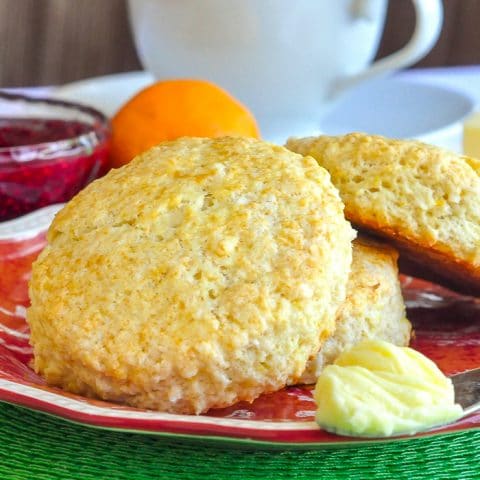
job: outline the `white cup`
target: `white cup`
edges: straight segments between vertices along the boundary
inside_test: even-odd
[[[416,13],[416,29],[409,43],[399,51],[372,64],[379,44],[385,21],[387,0],[129,0],[130,17],[137,49],[143,65],[159,79],[186,78],[199,78],[209,80],[224,88],[250,108],[258,120],[263,134],[266,138],[314,133],[321,118],[344,92],[361,81],[411,65],[424,56],[435,44],[442,26],[443,13],[441,0],[412,0]]]

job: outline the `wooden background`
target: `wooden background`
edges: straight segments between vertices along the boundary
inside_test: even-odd
[[[139,69],[140,64],[134,48],[128,22],[125,0],[0,0],[0,87],[58,84],[99,75]],[[455,65],[480,64],[480,0],[444,0],[445,24],[439,41],[431,53],[416,66],[424,67]],[[396,50],[406,43],[413,30],[414,14],[410,0],[390,0],[387,21],[378,58]]]

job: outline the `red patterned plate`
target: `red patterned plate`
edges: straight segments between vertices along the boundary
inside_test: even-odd
[[[241,403],[226,409],[210,411],[207,415],[191,416],[169,414],[137,409],[77,396],[49,386],[29,367],[32,354],[28,341],[29,333],[24,317],[25,308],[28,303],[27,284],[31,263],[46,243],[42,234],[32,238],[13,241],[0,240],[0,400],[23,406],[87,425],[105,428],[175,437],[186,437],[223,443],[283,448],[320,448],[376,442],[389,440],[367,440],[333,435],[321,430],[314,422],[315,405],[312,398],[311,387],[293,387],[261,397],[251,404]],[[404,293],[409,307],[408,313],[416,332],[412,346],[433,359],[446,374],[452,374],[480,366],[480,300],[456,295],[435,285],[409,278],[403,278]],[[413,436],[399,437],[405,439],[480,428],[480,414],[476,414],[452,424]]]

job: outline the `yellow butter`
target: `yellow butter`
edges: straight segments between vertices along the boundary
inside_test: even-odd
[[[340,434],[372,437],[410,434],[458,419],[462,414],[462,407],[454,402],[454,390],[451,382],[431,360],[411,348],[396,346],[387,342],[376,340],[367,340],[341,355],[334,364],[326,367],[318,378],[314,394],[317,405],[316,421],[323,428]]]
[[[465,155],[478,158],[480,159],[480,112],[476,112],[468,117],[464,122],[463,127],[463,151]]]

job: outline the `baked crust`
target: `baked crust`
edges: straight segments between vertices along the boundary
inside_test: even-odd
[[[343,205],[327,173],[314,160],[264,142],[243,138],[184,138],[156,146],[127,165],[90,184],[58,213],[48,233],[48,245],[34,264],[30,290],[31,306],[27,312],[36,369],[49,383],[77,393],[125,403],[138,407],[178,413],[200,413],[214,407],[225,407],[241,400],[251,401],[262,393],[277,390],[297,380],[311,357],[334,328],[336,311],[343,301],[351,260],[351,241],[355,233],[343,216]]]
[[[355,133],[337,137],[324,136],[289,140],[286,147],[301,154],[314,156],[321,166],[328,170],[346,205],[345,214],[350,221],[361,230],[372,233],[385,239],[400,250],[400,270],[443,285],[460,292],[473,295],[480,295],[480,161],[419,142],[388,139],[384,137]]]
[[[398,253],[393,247],[373,240],[360,235],[353,243],[353,255],[352,266],[347,287],[347,296],[337,315],[335,332],[325,341],[314,360],[309,363],[301,379],[302,383],[314,383],[325,366],[334,362],[338,356],[360,342],[367,339],[375,339],[384,340],[400,346],[408,346],[412,333],[412,327],[406,316],[406,311],[399,282],[397,265]]]

